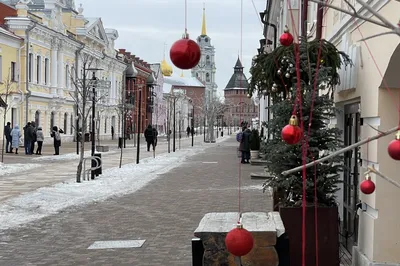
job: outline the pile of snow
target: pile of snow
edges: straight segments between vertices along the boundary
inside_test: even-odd
[[[61,161],[74,160],[78,160],[80,157],[81,156],[75,153],[68,153],[66,154],[57,155],[47,156],[43,156],[37,157],[32,159],[32,161]],[[97,152],[96,150],[96,153],[105,154],[114,154],[118,151],[101,152]],[[91,151],[87,150],[89,151],[85,151],[85,157],[86,157],[90,156],[91,152]]]
[[[125,165],[121,168],[116,168],[106,169],[99,178],[81,183],[76,183],[74,179],[48,187],[44,187],[9,200],[0,205],[0,229],[4,230],[28,223],[45,217],[57,213],[61,210],[69,207],[87,204],[93,202],[105,200],[113,196],[119,196],[132,193],[140,189],[160,175],[178,167],[189,157],[204,151],[205,146],[198,147],[180,150],[174,153],[166,153],[159,155],[155,158],[146,158],[141,160],[139,164],[131,164]]]
[[[2,176],[14,173],[21,172],[33,169],[42,166],[39,164],[6,164],[0,163],[0,176]]]

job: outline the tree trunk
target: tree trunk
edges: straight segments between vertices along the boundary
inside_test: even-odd
[[[85,146],[84,148],[85,140],[85,133],[86,133],[83,129],[82,134],[80,141],[81,142],[80,151],[80,155],[79,162],[77,168],[77,174],[76,179],[79,184],[81,182],[81,178],[83,165],[84,158]]]

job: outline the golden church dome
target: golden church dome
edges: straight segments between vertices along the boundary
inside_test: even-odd
[[[173,70],[171,66],[167,63],[165,59],[163,59],[161,63],[161,71],[164,77],[165,76],[171,76],[173,72]]]

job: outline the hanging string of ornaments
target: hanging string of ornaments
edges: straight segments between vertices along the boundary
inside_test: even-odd
[[[298,119],[296,115],[292,115],[287,126],[284,127],[281,134],[283,141],[290,145],[294,145],[300,142],[303,136],[303,132],[299,126]],[[370,169],[366,174],[364,180],[360,184],[360,188],[361,192],[367,195],[372,194],[375,190],[375,183],[371,179],[370,172],[374,173],[382,177],[383,174],[379,174],[375,169]],[[395,136],[395,139],[390,142],[388,146],[388,153],[391,158],[395,160],[400,160],[400,124],[399,129]],[[281,68],[278,68],[277,75],[281,76],[286,79],[290,79],[294,71],[293,64],[289,62],[288,58],[283,57],[281,61]],[[294,40],[293,36],[286,25],[284,32],[279,39],[281,45],[285,46],[289,46],[293,44]],[[272,87],[272,92],[276,92],[278,88],[277,84],[274,83]],[[383,178],[392,183],[395,182],[387,177],[383,176]]]
[[[235,228],[228,232],[225,239],[225,245],[227,250],[233,255],[237,257],[241,260],[241,257],[246,255],[253,249],[254,243],[254,239],[252,233],[245,229],[239,217],[239,219]],[[241,26],[240,35],[240,57],[242,58],[243,33],[243,0],[241,0],[241,13],[240,28]],[[241,179],[241,163],[239,163],[239,167],[238,180],[239,181],[238,188],[238,211],[240,217],[241,209],[241,205],[240,203],[241,199],[240,195]],[[251,98],[252,96],[249,92],[246,97]],[[242,79],[240,79],[240,87],[242,87]],[[242,112],[243,108],[240,108],[240,112]],[[241,97],[239,101],[242,101]]]

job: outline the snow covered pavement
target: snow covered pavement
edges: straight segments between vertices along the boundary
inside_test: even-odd
[[[198,154],[204,151],[206,147],[215,146],[215,144],[207,144],[199,143],[199,145],[176,151],[175,153],[166,153],[158,154],[156,158],[150,157],[151,153],[147,153],[147,158],[141,159],[140,164],[131,163],[123,165],[121,169],[116,167],[119,157],[117,153],[105,154],[104,158],[107,158],[107,164],[115,166],[103,170],[103,174],[94,180],[88,181],[81,183],[76,183],[73,175],[76,170],[76,166],[71,162],[58,163],[53,163],[50,167],[42,168],[39,173],[35,170],[31,171],[33,176],[29,177],[31,185],[39,185],[38,189],[19,195],[13,195],[8,193],[8,199],[0,204],[0,230],[9,229],[56,213],[65,208],[104,200],[113,196],[119,196],[135,192],[160,175],[167,172],[176,167],[178,167],[191,156]],[[40,178],[44,179],[48,173],[51,179],[55,180],[59,180],[55,174],[57,172],[65,173],[69,171],[69,178],[65,180],[65,175],[60,175],[64,182],[52,184],[52,186],[44,185]],[[19,178],[12,177],[9,182],[14,182]],[[218,142],[228,139],[229,138],[220,138]],[[1,196],[2,180],[0,180],[1,191],[0,192],[0,201]]]

